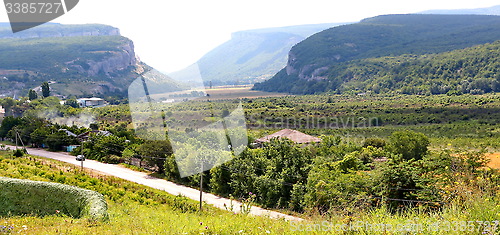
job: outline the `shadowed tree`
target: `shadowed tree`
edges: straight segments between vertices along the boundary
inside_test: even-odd
[[[45,99],[47,97],[50,96],[50,90],[49,83],[47,82],[43,82],[41,86],[42,90],[42,94]]]
[[[37,93],[32,89],[30,89],[28,93],[28,97],[30,101],[31,99],[31,101],[37,99],[38,97]]]

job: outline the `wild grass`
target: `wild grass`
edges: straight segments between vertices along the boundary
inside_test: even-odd
[[[0,218],[0,234],[497,234],[493,231],[495,222],[500,219],[500,198],[486,195],[479,191],[464,190],[464,201],[451,203],[436,211],[430,211],[420,208],[416,208],[393,212],[382,206],[367,211],[355,210],[353,214],[335,213],[320,215],[312,212],[302,216],[307,219],[302,222],[292,222],[264,217],[236,214],[205,205],[203,212],[198,211],[197,202],[113,177],[100,175],[90,172],[81,172],[78,168],[71,165],[33,156],[14,158],[9,153],[0,151],[0,176],[63,183],[97,191],[105,195],[110,219],[108,222],[98,222],[86,219],[74,219],[62,214],[58,214],[41,217],[29,215]]]

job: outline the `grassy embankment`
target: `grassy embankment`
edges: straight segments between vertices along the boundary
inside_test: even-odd
[[[87,219],[76,219],[60,214],[42,217],[30,215],[0,218],[0,233],[43,234],[227,234],[300,234],[309,230],[314,230],[313,234],[322,233],[323,229],[331,232],[342,227],[328,227],[335,224],[358,225],[363,222],[365,226],[357,229],[366,234],[372,234],[376,232],[365,227],[371,224],[388,224],[394,226],[416,224],[411,229],[423,230],[420,232],[439,234],[446,230],[456,231],[455,234],[464,234],[463,230],[472,229],[472,226],[468,227],[467,221],[494,221],[500,218],[500,205],[497,200],[485,197],[478,193],[469,196],[469,207],[459,207],[452,204],[439,211],[428,213],[416,209],[395,214],[388,213],[384,208],[380,208],[358,214],[354,216],[335,216],[323,217],[316,215],[307,215],[309,219],[304,222],[292,224],[282,220],[274,220],[268,218],[235,214],[206,206],[203,212],[198,211],[196,202],[182,197],[169,195],[164,192],[112,177],[99,175],[91,172],[82,172],[74,166],[46,159],[31,156],[19,158],[12,158],[8,152],[1,152],[0,161],[0,176],[63,183],[97,191],[103,194],[108,202],[110,218],[109,222],[98,222]],[[487,226],[480,226],[478,222],[474,222],[474,231],[468,233],[473,234],[489,233]],[[440,232],[429,231],[439,222]]]

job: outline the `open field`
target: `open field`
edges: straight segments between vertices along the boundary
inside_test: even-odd
[[[277,97],[289,96],[291,95],[285,93],[271,92],[259,91],[255,90],[251,90],[252,86],[250,85],[246,85],[242,86],[223,86],[210,88],[190,90],[184,91],[171,92],[164,94],[152,94],[150,98],[163,100],[172,98],[177,100],[183,98],[182,94],[188,94],[192,92],[203,92],[209,95],[206,97],[196,97],[195,99],[196,101],[217,100],[227,100],[247,98],[249,99],[252,98]],[[169,96],[174,96],[179,95],[181,96],[175,98]]]
[[[251,90],[252,86],[241,86],[237,87],[215,87],[211,89],[206,89],[206,92],[210,95],[210,99],[226,99],[247,98],[251,98],[272,97],[280,97],[289,95],[285,93],[269,92],[265,92],[261,91]]]
[[[498,152],[496,153],[492,153],[486,154],[486,157],[491,160],[490,161],[488,164],[489,167],[496,169],[500,169],[500,153]]]

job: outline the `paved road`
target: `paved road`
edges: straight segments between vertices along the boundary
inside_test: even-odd
[[[152,177],[147,174],[147,173],[134,171],[119,165],[107,164],[92,160],[86,160],[83,167],[98,171],[102,173],[110,175],[134,182],[167,192],[174,195],[182,195],[194,200],[199,200],[199,192],[198,190],[181,185],[165,180]],[[80,165],[80,162],[76,161],[74,156],[65,153],[51,152],[39,149],[28,148],[28,153],[32,155],[58,160],[76,165]],[[288,220],[300,221],[304,219],[269,210],[258,207],[252,206],[250,213],[254,215],[266,215],[272,218],[284,218]],[[224,198],[208,193],[203,193],[203,199],[206,203],[225,210],[224,205],[225,204],[229,206],[231,202],[230,199]],[[239,211],[241,203],[233,201],[235,211]]]

